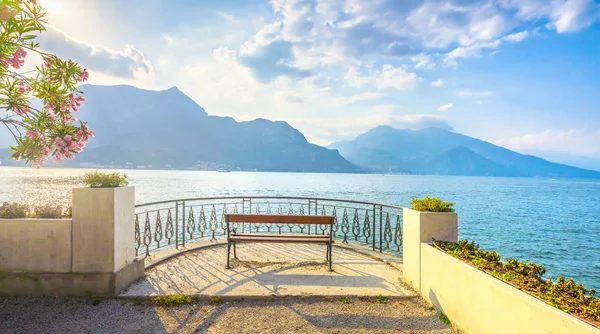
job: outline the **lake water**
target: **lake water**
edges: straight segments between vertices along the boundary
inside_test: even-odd
[[[547,277],[554,278],[560,275],[571,277],[589,287],[600,289],[600,180],[564,180],[517,178],[381,175],[275,173],[183,171],[127,170],[131,186],[136,186],[136,200],[137,204],[164,200],[212,196],[300,196],[358,200],[403,206],[408,206],[411,197],[427,194],[454,202],[459,216],[459,238],[475,239],[484,249],[497,249],[503,258],[511,257],[540,264],[547,268]],[[82,186],[80,177],[88,170],[82,169],[39,169],[0,167],[0,202],[8,201],[34,204],[47,203],[70,204],[72,187]]]

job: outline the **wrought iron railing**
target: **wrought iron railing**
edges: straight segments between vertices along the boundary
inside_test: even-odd
[[[135,242],[136,256],[143,258],[160,249],[171,247],[185,247],[186,243],[204,240],[215,240],[226,235],[226,225],[223,214],[230,213],[292,214],[299,215],[331,215],[336,217],[333,228],[334,238],[343,243],[356,243],[368,246],[375,250],[391,252],[397,254],[401,253],[402,237],[402,207],[359,201],[297,197],[253,197],[222,197],[196,198],[148,203],[136,206],[135,223]],[[329,227],[316,225],[312,226],[307,225],[271,224],[260,225],[254,224],[238,224],[237,230],[246,233],[313,234],[326,234]]]

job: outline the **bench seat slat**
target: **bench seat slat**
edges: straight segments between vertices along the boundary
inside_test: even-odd
[[[237,237],[233,236],[229,240],[236,242],[255,242],[288,243],[317,243],[324,244],[329,243],[329,239],[317,238],[281,238],[261,237],[263,236],[257,237]]]
[[[330,239],[329,235],[303,235],[295,234],[297,235],[283,234],[272,234],[250,233],[231,233],[231,237],[256,237],[279,238],[315,238],[315,239],[319,238],[328,240]]]
[[[301,215],[275,215],[253,214],[226,214],[225,217],[226,221],[233,223],[254,223],[277,224],[279,223],[284,224],[308,224],[329,225],[334,223],[334,216]]]

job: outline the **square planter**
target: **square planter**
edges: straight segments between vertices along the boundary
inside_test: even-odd
[[[73,247],[72,270],[79,273],[92,272],[116,272],[135,261],[135,254],[134,244],[135,236],[134,216],[135,204],[135,194],[134,187],[120,187],[116,188],[77,188],[73,189],[72,219],[73,223]]]
[[[407,208],[403,208],[403,274],[405,281],[411,285],[418,291],[420,291],[420,267],[421,243],[430,243],[434,237],[436,240],[457,241],[458,237],[458,217],[457,213],[445,212],[422,212]]]

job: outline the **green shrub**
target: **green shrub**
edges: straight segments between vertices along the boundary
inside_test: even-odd
[[[412,197],[411,202],[411,208],[418,211],[427,212],[454,212],[454,203],[450,202],[446,202],[442,201],[439,197],[431,197],[427,196],[423,198]]]
[[[61,218],[70,217],[70,208],[65,211],[64,212],[62,206],[42,205],[44,206],[39,206],[34,208],[30,214],[30,218]]]
[[[5,202],[0,208],[0,218],[14,219],[23,218],[40,218],[55,219],[71,217],[71,208],[64,209],[60,206],[46,205],[39,206],[31,208],[31,207],[25,204],[11,203]]]
[[[342,297],[341,297],[340,301],[345,304],[349,304],[353,302],[352,301],[349,297],[344,297],[346,296]]]
[[[29,211],[29,207],[23,204],[11,203],[5,202],[0,208],[0,218],[27,218]]]
[[[127,176],[126,174],[121,174],[114,171],[111,173],[106,173],[100,172],[96,170],[96,171],[86,173],[83,178],[83,182],[87,187],[96,188],[111,188],[127,186],[128,185]]]

